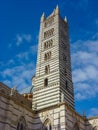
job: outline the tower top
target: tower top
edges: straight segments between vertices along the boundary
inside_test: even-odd
[[[41,22],[43,22],[47,19],[53,16],[61,14],[60,13],[60,11],[58,6],[57,4],[56,8],[54,8],[53,12],[46,18],[44,11],[41,17]]]
[[[67,17],[65,15],[64,21],[67,22]]]
[[[55,14],[59,14],[60,12],[58,5],[57,5],[55,10]]]
[[[46,17],[45,18],[45,14],[44,11],[41,17],[41,22],[43,22],[44,21]]]

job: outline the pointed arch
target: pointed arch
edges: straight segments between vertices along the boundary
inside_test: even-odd
[[[45,66],[45,74],[48,74],[50,71],[50,65],[46,65],[48,66]]]
[[[52,130],[51,120],[48,118],[44,121],[43,125],[42,130]]]
[[[47,54],[45,53],[44,59],[47,60]]]
[[[44,81],[44,86],[47,87],[48,85],[48,78],[45,78]]]
[[[26,121],[24,117],[22,115],[18,120],[17,126],[17,130],[26,130]]]

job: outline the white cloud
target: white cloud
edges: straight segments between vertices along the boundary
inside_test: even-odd
[[[13,68],[8,68],[3,71],[2,71],[1,75],[2,74],[4,79],[5,79],[3,82],[9,86],[11,87],[16,86],[18,89],[19,90],[22,88],[26,87],[27,85],[28,87],[28,83],[31,84],[31,79],[34,74],[35,70],[35,68],[33,64],[31,63],[27,64],[26,66],[26,64],[18,66],[12,67]],[[7,79],[9,79],[9,80],[5,80]]]
[[[85,41],[79,40],[72,44],[72,56],[73,74],[74,84],[75,90],[75,94],[76,100],[82,100],[97,96],[98,90],[98,81],[97,79],[98,75],[97,70],[98,72],[98,40],[97,40],[93,38],[91,39],[93,40],[89,40]],[[30,55],[32,54],[36,54],[37,49],[37,45],[33,45],[35,46],[31,46],[27,52],[25,52],[17,54],[17,56],[20,62],[18,66],[15,66],[11,68],[10,67],[1,72],[0,73],[4,77],[5,81],[4,80],[5,84],[7,81],[9,85],[10,83],[10,86],[14,86],[16,85],[21,88],[21,86],[23,86],[25,87],[28,83],[30,79],[34,73],[35,67],[34,68],[32,63],[28,64],[26,62],[22,62],[24,57],[24,59],[25,61],[30,60]],[[20,44],[24,39],[28,41],[32,40],[30,35],[19,35],[17,39],[20,41]],[[14,62],[12,58],[9,62],[10,65],[12,63],[15,64],[15,60]],[[9,77],[11,80],[11,82],[8,82],[8,80],[6,80],[6,77]],[[92,90],[92,85],[94,88],[93,92]],[[20,38],[21,36],[22,38],[22,39]],[[32,69],[33,66],[33,71]],[[96,33],[95,35],[97,35]]]
[[[9,80],[4,80],[4,83],[8,86],[10,86],[11,85],[11,81]]]
[[[98,115],[98,108],[91,108],[89,112],[89,116],[88,114],[89,118],[90,116],[94,116]]]
[[[98,39],[98,33],[97,33],[91,38],[95,39]]]
[[[79,69],[75,69],[74,71],[73,69],[73,79],[74,83],[80,82],[81,80],[81,82],[86,80],[87,78],[85,71],[84,73],[83,70]]]
[[[11,59],[7,61],[1,61],[0,63],[0,67],[2,71],[0,71],[0,75],[5,67],[6,68],[11,65],[11,66],[15,65],[15,61],[12,59]],[[3,76],[3,75],[2,74],[2,76]]]
[[[31,42],[32,38],[33,37],[29,34],[25,34],[21,36],[28,42]]]
[[[23,37],[21,35],[17,34],[16,37],[16,45],[18,46],[22,43],[23,39]]]
[[[38,45],[33,45],[35,46],[31,46],[30,49],[32,53],[36,53],[38,49]]]
[[[98,33],[97,33],[92,37],[96,37],[94,38],[97,39],[97,40],[88,41],[85,43],[91,52],[92,50],[93,52],[98,54],[98,37]]]
[[[97,69],[98,68],[93,65],[88,65],[88,67],[84,68],[85,72],[86,73],[88,78],[96,81],[98,80],[96,79],[98,76]]]
[[[72,44],[72,58],[73,78],[75,90],[75,96],[76,100],[82,100],[94,97],[97,95],[98,91],[98,77],[97,79],[98,75],[98,40],[94,39],[90,40],[84,41],[81,40],[77,41],[76,42]],[[92,87],[94,88],[92,92]],[[96,33],[95,35],[97,35]]]
[[[19,59],[21,59],[25,58],[27,61],[29,58],[29,52],[22,52],[24,53],[20,53],[16,55]]]
[[[29,47],[27,52],[23,52],[18,54],[12,59],[11,58],[8,62],[7,60],[5,64],[5,62],[0,62],[2,68],[2,72],[0,69],[0,75],[2,75],[2,82],[6,84],[11,87],[16,86],[18,89],[19,90],[23,88],[29,86],[27,85],[31,85],[31,79],[32,77],[35,73],[35,61],[33,64],[33,61],[31,61],[36,59],[35,58],[35,56],[34,57],[31,55],[35,55],[36,55],[37,49],[37,45],[33,45],[35,46],[31,46]],[[32,60],[31,60],[31,56],[32,58]]]
[[[98,92],[98,88],[94,83],[93,85],[89,83],[82,82],[78,82],[80,83],[75,84],[75,96],[76,100],[83,100],[96,97],[96,96]],[[93,90],[93,88],[94,88],[94,89]]]
[[[97,80],[98,75],[97,70],[98,68],[93,65],[89,65],[88,63],[88,67],[86,64],[86,66],[82,65],[83,66],[78,69],[77,68],[73,70],[73,77],[74,83],[87,81],[92,80],[96,82],[97,82],[98,78]]]
[[[31,42],[32,41],[32,37],[31,34],[17,34],[16,37],[16,45],[18,46],[24,42],[22,41]]]
[[[30,46],[30,49],[29,47],[28,51],[17,54],[16,56],[18,59],[19,60],[23,59],[28,60],[30,60],[30,56],[33,55],[31,56],[36,55],[37,51],[37,45],[32,45],[34,46]]]

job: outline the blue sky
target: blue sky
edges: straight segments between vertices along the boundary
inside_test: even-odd
[[[27,87],[27,86],[31,85],[31,79],[35,72],[36,64],[37,49],[38,41],[39,29],[40,17],[44,11],[47,17],[53,11],[57,4],[60,9],[60,13],[63,18],[67,16],[68,21],[69,25],[69,29],[71,49],[73,80],[75,92],[75,99],[76,109],[81,115],[85,110],[88,116],[98,115],[98,1],[96,0],[40,0],[4,0],[0,2],[0,81],[6,84],[11,87],[16,86],[19,91],[23,88]]]

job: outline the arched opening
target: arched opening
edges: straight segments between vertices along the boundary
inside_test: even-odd
[[[21,116],[18,121],[17,128],[17,130],[26,130],[26,122],[24,117],[22,116]]]
[[[46,38],[46,32],[44,32],[44,38]]]
[[[46,41],[44,44],[44,49],[46,49]]]
[[[45,61],[47,60],[47,55],[46,53],[44,57]]]
[[[45,74],[48,74],[50,71],[50,66],[48,65],[49,66],[45,66]]]
[[[50,73],[50,65],[47,66],[48,69],[48,73]]]
[[[45,67],[45,74],[49,73],[48,72],[48,69],[46,65]]]
[[[53,40],[51,38],[50,46],[52,46],[53,42]]]
[[[52,130],[52,128],[51,121],[48,119],[46,119],[43,125],[43,126],[42,130]]]
[[[47,87],[48,85],[48,81],[47,77],[44,81],[44,86]]]
[[[47,54],[47,59],[49,59],[49,51]]]
[[[48,42],[48,46],[50,49],[51,45],[51,41]]]
[[[49,36],[51,36],[51,30],[49,30]]]
[[[46,61],[51,58],[51,52],[47,52],[46,54],[45,52],[44,59]]]
[[[54,28],[52,28],[52,36],[54,33]]]
[[[48,57],[50,60],[51,56],[51,52],[49,52]]]

